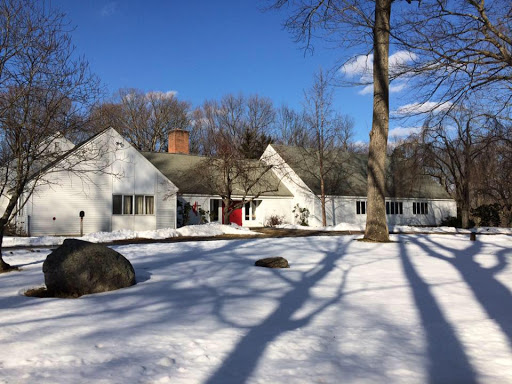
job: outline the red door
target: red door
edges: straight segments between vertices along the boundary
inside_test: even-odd
[[[240,208],[233,211],[232,211],[229,217],[230,224],[231,223],[232,223],[242,226],[242,208]],[[222,216],[222,221],[224,225],[224,214]],[[224,205],[223,204],[222,213],[224,213]]]
[[[241,209],[237,209],[232,212],[229,217],[230,221],[230,223],[234,223],[240,226],[242,226],[242,209],[240,208]]]

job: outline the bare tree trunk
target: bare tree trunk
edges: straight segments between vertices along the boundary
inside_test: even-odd
[[[2,255],[2,249],[4,233],[6,224],[7,224],[7,219],[6,221],[3,217],[1,218],[0,219],[0,273],[9,271],[15,269],[14,267],[4,261]]]
[[[471,201],[470,197],[469,176],[467,175],[462,182],[463,184],[461,198],[462,196],[461,207],[461,222],[462,228],[466,229],[469,228],[469,221]]]
[[[373,119],[370,137],[368,167],[368,179],[367,200],[368,204],[366,228],[364,238],[371,241],[384,242],[389,241],[389,236],[386,218],[385,203],[385,167],[389,122],[389,79],[388,72],[389,38],[391,7],[392,0],[376,0],[375,9],[375,24],[373,33],[374,43],[374,51],[373,74],[374,86]]]
[[[223,224],[230,224],[230,218],[231,210],[230,203],[231,203],[230,199],[223,199]]]
[[[322,224],[325,228],[327,226],[326,213],[326,203],[325,188],[325,184],[323,176],[321,178],[321,206],[322,220]]]

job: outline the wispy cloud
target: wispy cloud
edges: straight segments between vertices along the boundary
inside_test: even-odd
[[[449,102],[430,102],[420,103],[416,102],[414,103],[407,104],[398,108],[392,112],[392,115],[397,116],[406,116],[432,112],[440,112],[447,111],[453,104]]]
[[[421,127],[399,127],[401,126],[394,128],[389,131],[389,135],[390,137],[401,138],[406,137],[412,134],[418,133],[421,131]]]
[[[174,90],[170,90],[165,92],[159,91],[150,91],[146,93],[146,97],[152,97],[162,99],[171,99],[177,95],[179,93],[178,92]]]
[[[111,1],[113,2],[109,2],[103,6],[100,12],[101,16],[104,17],[108,17],[114,14],[117,10],[118,5],[117,2]]]
[[[362,84],[368,84],[362,89],[358,93],[362,95],[371,94],[373,91],[373,63],[374,57],[372,53],[368,55],[359,55],[345,64],[339,71],[347,78],[358,78],[358,82]],[[405,65],[417,59],[417,55],[411,52],[406,51],[398,51],[389,56],[389,70],[390,76],[395,76],[402,72]],[[406,79],[396,80],[390,86],[390,92],[394,93],[402,91],[406,86]]]

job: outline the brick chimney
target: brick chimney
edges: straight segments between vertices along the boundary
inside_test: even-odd
[[[185,130],[177,129],[169,132],[168,143],[168,153],[176,153],[189,154],[189,132]]]

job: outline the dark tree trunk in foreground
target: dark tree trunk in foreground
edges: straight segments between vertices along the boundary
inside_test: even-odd
[[[11,270],[16,269],[16,268],[5,262],[2,256],[2,249],[3,239],[5,224],[3,219],[0,219],[0,273],[6,272]]]
[[[386,219],[385,202],[385,174],[385,167],[389,122],[389,77],[388,73],[389,39],[391,4],[392,0],[376,0],[375,11],[375,24],[373,33],[374,47],[373,77],[374,83],[373,120],[370,135],[368,169],[367,206],[367,219],[364,239],[380,242],[390,241]]]

